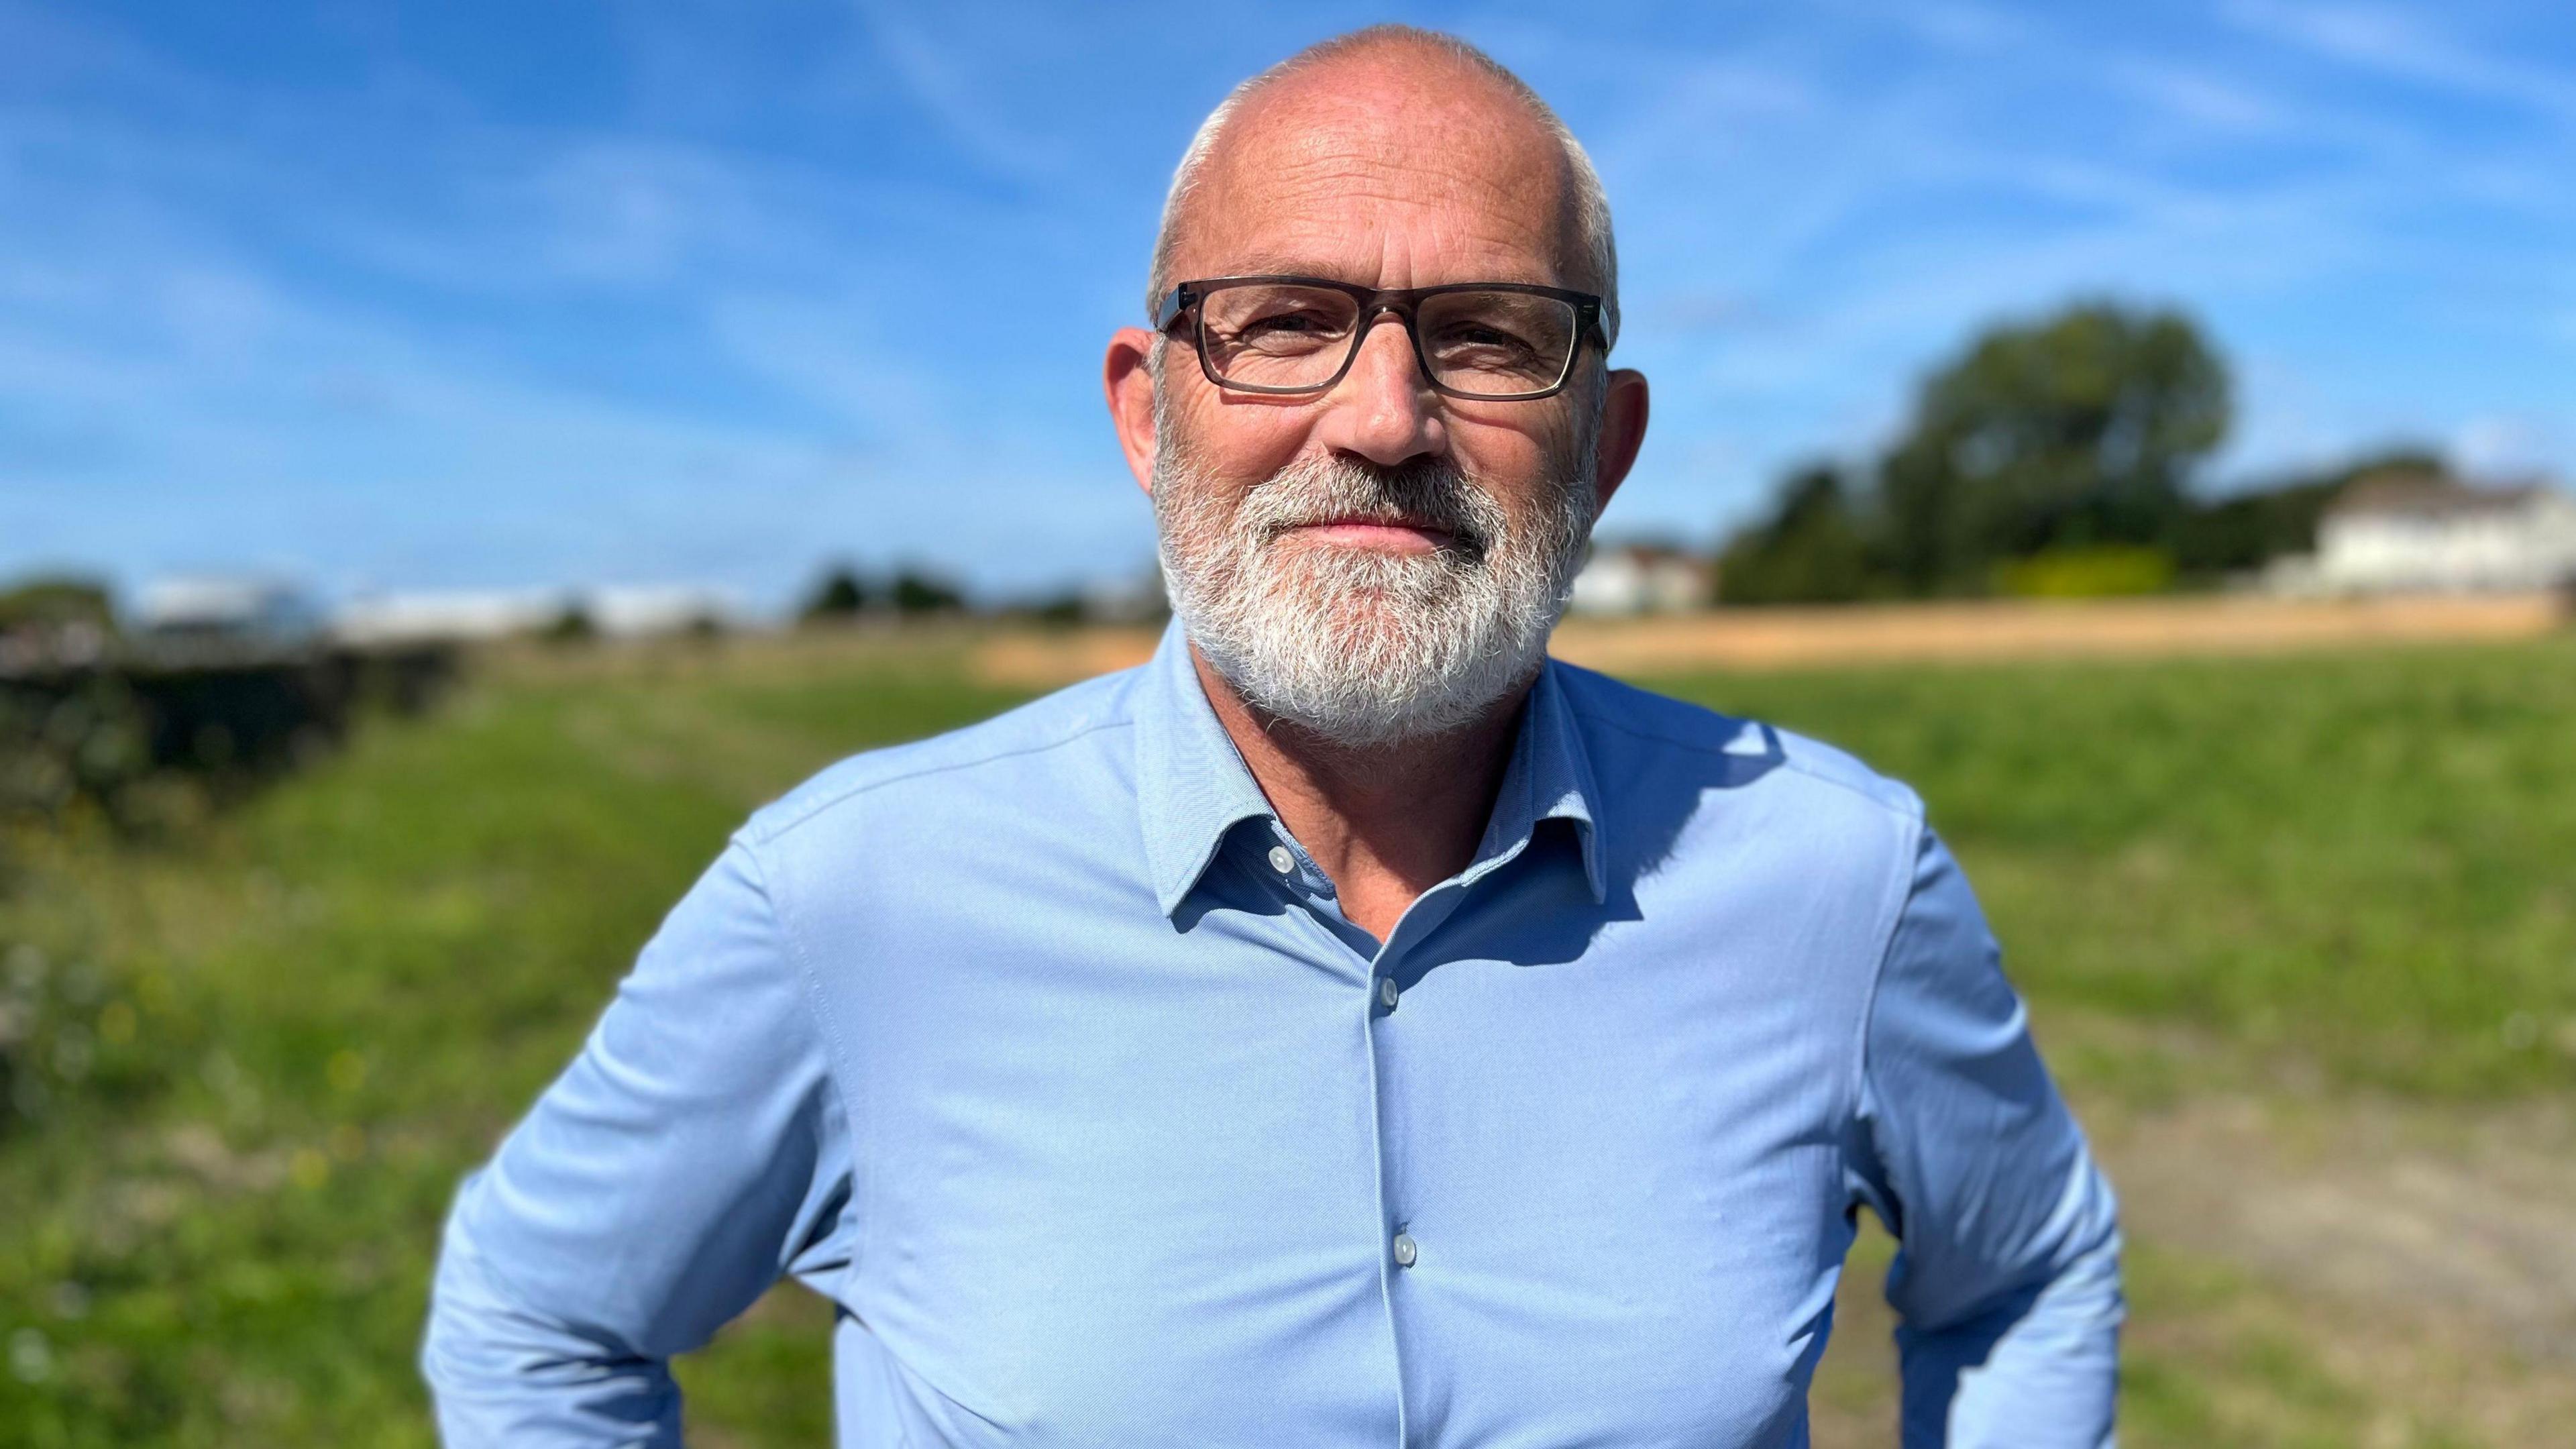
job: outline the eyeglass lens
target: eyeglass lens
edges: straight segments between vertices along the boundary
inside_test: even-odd
[[[1577,312],[1567,301],[1529,293],[1469,290],[1434,294],[1417,304],[1414,326],[1433,380],[1445,388],[1471,395],[1505,396],[1551,389],[1565,374],[1576,343]],[[1221,381],[1251,387],[1295,389],[1322,386],[1339,373],[1356,345],[1360,302],[1344,292],[1293,284],[1261,283],[1211,289],[1199,306],[1206,359]]]

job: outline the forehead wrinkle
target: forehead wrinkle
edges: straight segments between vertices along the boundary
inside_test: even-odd
[[[1258,221],[1289,226],[1346,226],[1355,214],[1373,220],[1405,219],[1433,227],[1526,246],[1544,256],[1550,239],[1544,218],[1533,217],[1509,189],[1439,167],[1399,163],[1390,167],[1343,154],[1265,170],[1259,189],[1229,185],[1215,189],[1214,226]],[[1239,195],[1250,204],[1232,204]]]
[[[1505,168],[1456,163],[1438,152],[1411,152],[1388,157],[1365,154],[1356,148],[1326,144],[1307,148],[1304,154],[1281,159],[1262,169],[1267,191],[1292,191],[1306,186],[1338,197],[1355,195],[1395,203],[1432,201],[1442,206],[1487,214],[1518,229],[1542,230],[1550,219],[1529,204],[1525,171],[1500,174]]]
[[[1417,286],[1468,281],[1504,281],[1552,284],[1558,279],[1544,238],[1489,234],[1436,210],[1424,211],[1400,200],[1382,209],[1345,193],[1333,218],[1288,218],[1274,224],[1236,229],[1216,224],[1190,248],[1180,274],[1206,276],[1284,273],[1321,276],[1365,286],[1392,285],[1396,275]]]
[[[1180,257],[1178,275],[1210,276],[1281,272],[1326,276],[1363,285],[1430,285],[1460,281],[1505,281],[1552,284],[1559,280],[1547,238],[1486,231],[1438,209],[1423,209],[1400,200],[1381,206],[1372,198],[1346,194],[1338,198],[1334,217],[1283,218],[1257,225],[1212,224]]]
[[[1176,254],[1240,270],[1244,254],[1293,252],[1337,256],[1403,242],[1405,250],[1443,258],[1448,266],[1500,265],[1515,273],[1537,272],[1520,280],[1552,281],[1562,278],[1568,246],[1558,208],[1533,208],[1525,190],[1499,178],[1430,162],[1386,162],[1339,151],[1273,166],[1255,165],[1215,178]]]
[[[1355,104],[1290,96],[1248,116],[1235,135],[1240,139],[1226,169],[1230,179],[1242,176],[1257,161],[1265,163],[1258,175],[1287,174],[1318,170],[1380,171],[1454,192],[1481,192],[1502,211],[1528,212],[1527,183],[1542,179],[1553,201],[1561,204],[1567,181],[1565,159],[1553,141],[1516,105],[1505,108],[1497,125],[1496,107],[1396,94]]]
[[[1499,260],[1526,258],[1544,268],[1544,280],[1565,281],[1578,243],[1571,174],[1562,150],[1526,106],[1488,81],[1445,62],[1401,64],[1388,57],[1365,57],[1316,68],[1254,95],[1222,134],[1176,236],[1175,258],[1227,249],[1209,244],[1212,235],[1251,230],[1272,251],[1274,231],[1341,233],[1345,248],[1368,241],[1348,234],[1353,207],[1378,213],[1363,231],[1435,232],[1409,241],[1435,243],[1448,227],[1475,238]],[[1383,235],[1378,251],[1398,241]]]

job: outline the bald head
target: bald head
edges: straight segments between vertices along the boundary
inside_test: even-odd
[[[1281,201],[1305,198],[1310,214],[1365,207],[1409,214],[1379,241],[1390,253],[1418,240],[1425,230],[1466,232],[1470,250],[1546,257],[1558,283],[1598,292],[1605,298],[1605,330],[1616,330],[1616,258],[1606,197],[1586,154],[1550,108],[1518,77],[1466,42],[1432,32],[1389,24],[1322,41],[1239,85],[1205,120],[1176,170],[1155,248],[1147,301],[1149,311],[1178,279],[1237,270],[1295,270],[1297,238],[1274,225]]]

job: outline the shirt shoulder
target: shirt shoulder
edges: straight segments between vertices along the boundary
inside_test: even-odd
[[[1679,762],[1705,767],[1714,756],[1736,764],[1729,773],[1779,789],[1843,797],[1907,827],[1920,825],[1925,810],[1918,793],[1902,782],[1880,773],[1852,754],[1805,735],[1646,690],[1591,670],[1555,661],[1572,713],[1607,747],[1622,752],[1672,752]]]
[[[874,793],[901,785],[972,790],[980,774],[1119,735],[1133,725],[1132,698],[1141,667],[1085,680],[980,722],[915,741],[864,751],[832,764],[752,815],[739,837],[757,846],[767,846]]]

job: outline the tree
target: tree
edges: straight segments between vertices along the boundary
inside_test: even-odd
[[[2313,551],[2321,515],[2343,489],[2357,479],[2383,473],[2410,473],[2449,476],[2448,464],[2436,449],[2404,445],[2367,454],[2321,471],[2297,475],[2197,506],[2181,527],[2175,549],[2177,563],[2187,574],[2207,578],[2257,570],[2276,556]]]
[[[2039,322],[1994,327],[1922,385],[1908,430],[1882,461],[1880,488],[1893,562],[1908,593],[1982,593],[1997,562],[2053,550],[2131,544],[2171,549],[2189,506],[2187,488],[2193,469],[2224,439],[2231,416],[2227,370],[2187,318],[2173,311],[2132,311],[2110,302],[2079,303]]]
[[[39,576],[19,580],[0,588],[0,631],[19,626],[60,627],[70,625],[89,625],[105,632],[114,628],[113,598],[104,584],[86,578]]]
[[[846,563],[832,567],[815,587],[799,612],[800,619],[807,622],[828,621],[845,621],[863,611],[872,601],[872,592],[867,583],[854,568]]]
[[[595,641],[600,633],[597,622],[587,607],[578,599],[567,602],[551,621],[537,631],[540,638],[551,644],[566,646],[585,645]]]
[[[965,601],[962,592],[945,579],[907,566],[896,573],[890,587],[891,600],[897,612],[907,615],[954,612],[962,609]]]
[[[1737,535],[1720,555],[1717,590],[1721,602],[1759,604],[1853,601],[1875,592],[1870,542],[1863,517],[1842,474],[1830,465],[1810,465],[1783,481],[1771,520]]]

